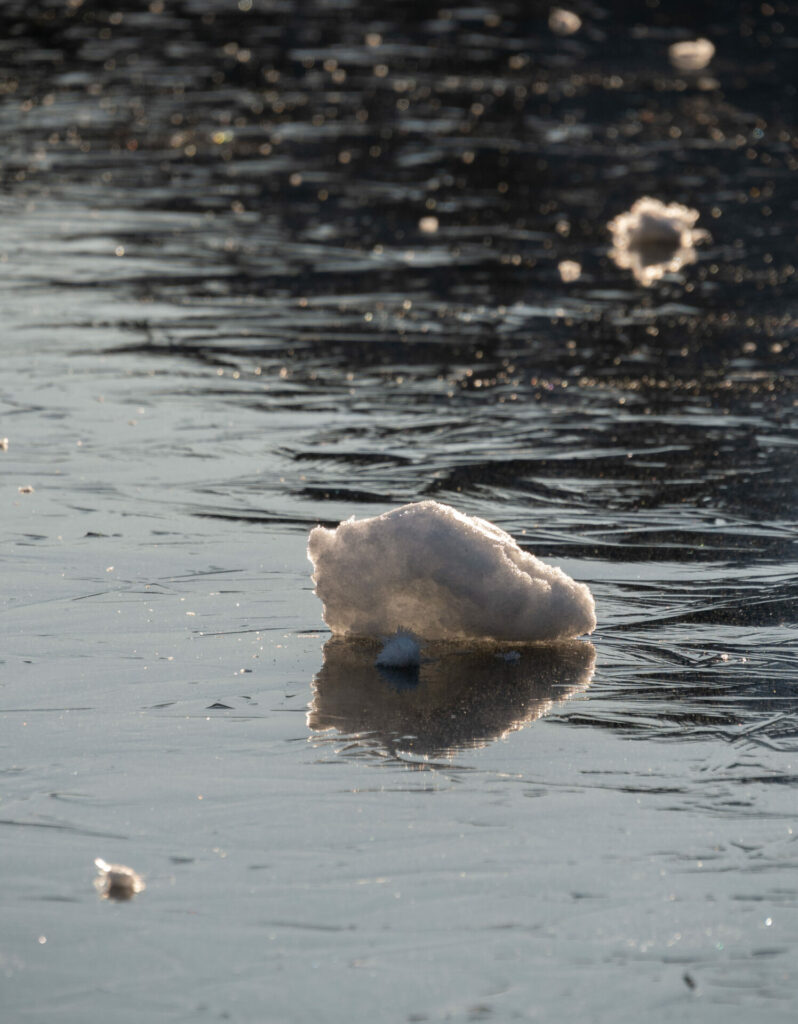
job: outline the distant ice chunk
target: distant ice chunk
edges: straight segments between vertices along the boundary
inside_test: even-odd
[[[566,9],[556,7],[552,7],[549,14],[548,24],[550,29],[556,34],[566,36],[576,33],[580,28],[582,24],[581,18],[574,12]]]
[[[448,506],[429,500],[406,505],[370,519],[344,521],[336,529],[314,528],[309,536],[308,555],[314,567],[315,592],[323,602],[323,616],[333,633],[367,637],[384,636],[403,628],[425,639],[476,639],[517,642],[541,642],[570,638],[593,631],[596,624],[594,600],[588,588],[521,549],[509,534],[483,519],[467,516]]]
[[[579,279],[582,272],[582,268],[579,262],[572,260],[564,260],[557,264],[561,279],[564,283],[571,283]]]
[[[612,235],[613,245],[610,255],[619,268],[631,270],[638,281],[647,287],[667,273],[675,272],[696,259],[695,244],[709,238],[708,232],[694,227],[700,215],[698,211],[678,203],[665,204],[658,199],[645,196],[635,201],[631,209],[617,216],[609,222],[608,228]]]
[[[696,71],[704,69],[711,61],[715,52],[715,47],[712,42],[704,38],[699,38],[694,40],[678,42],[671,45],[668,51],[670,61],[677,70],[684,71]]]
[[[94,863],[98,870],[98,875],[94,883],[97,890],[103,898],[125,901],[131,899],[146,888],[144,880],[132,868],[119,864],[109,864],[101,858],[97,858]]]
[[[421,649],[419,641],[411,632],[400,628],[394,634],[386,638],[382,649],[376,659],[377,667],[400,669],[414,669],[419,667],[421,663]]]

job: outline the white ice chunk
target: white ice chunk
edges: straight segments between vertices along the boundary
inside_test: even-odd
[[[376,665],[385,668],[408,669],[418,668],[421,663],[421,649],[417,638],[410,632],[400,628],[396,633],[386,638],[384,645],[376,660]]]
[[[563,8],[554,7],[550,10],[548,22],[549,27],[554,33],[565,36],[573,34],[580,29],[582,22],[580,17],[574,12]]]
[[[582,272],[582,268],[579,262],[571,260],[563,260],[558,264],[558,268],[561,278],[564,283],[571,283],[579,279]]]
[[[712,42],[704,38],[699,38],[694,40],[678,42],[671,45],[668,50],[670,62],[678,71],[696,71],[701,70],[709,64],[715,54],[715,47]]]
[[[658,199],[645,196],[635,201],[631,208],[609,222],[608,228],[612,235],[613,247],[610,254],[616,265],[624,269],[631,269],[636,279],[646,287],[669,272],[675,272],[696,259],[695,244],[709,238],[708,232],[694,227],[699,217],[698,211],[678,203],[665,204]]]
[[[336,529],[314,528],[309,536],[308,555],[314,566],[315,591],[323,603],[323,616],[333,633],[360,636],[384,636],[403,628],[429,640],[462,638],[518,642],[554,641],[592,632],[596,625],[594,600],[588,588],[522,550],[509,534],[483,519],[467,516],[448,506],[429,500],[403,506],[371,519],[343,521]]]

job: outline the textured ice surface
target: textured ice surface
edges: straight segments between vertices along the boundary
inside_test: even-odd
[[[635,201],[631,209],[615,217],[607,226],[612,235],[613,245],[610,255],[619,267],[631,270],[641,284],[648,286],[668,272],[675,272],[696,260],[695,244],[708,238],[708,232],[694,227],[700,215],[697,211],[678,203],[665,204],[657,199],[645,196]]]
[[[406,505],[372,519],[343,521],[336,529],[314,528],[309,536],[308,555],[314,566],[315,591],[323,603],[323,616],[333,633],[360,636],[384,636],[402,628],[426,639],[463,638],[519,642],[537,642],[569,638],[591,632],[596,626],[594,601],[588,588],[522,550],[509,534],[483,519],[468,516],[432,500]]]
[[[419,642],[413,634],[404,629],[400,629],[395,633],[387,638],[376,660],[376,665],[381,667],[405,669],[419,667],[421,662],[421,650]]]

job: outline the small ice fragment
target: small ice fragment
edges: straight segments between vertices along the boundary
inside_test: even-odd
[[[439,221],[437,217],[433,216],[424,216],[419,221],[418,225],[420,230],[424,233],[432,234],[438,231],[439,225]]]
[[[548,20],[549,28],[556,34],[565,36],[573,34],[579,30],[582,23],[580,17],[574,12],[553,6],[550,11]]]
[[[403,628],[425,639],[477,639],[523,643],[561,640],[592,632],[596,624],[594,600],[588,588],[522,550],[511,536],[486,520],[465,515],[448,506],[429,500],[410,504],[372,518],[356,521],[353,517],[333,529],[314,527],[308,539],[308,556],[314,567],[315,592],[323,603],[323,616],[333,633],[366,637],[385,636]]]
[[[678,203],[665,204],[658,199],[645,196],[635,201],[631,209],[617,216],[607,224],[612,235],[613,247],[609,254],[619,268],[631,270],[638,281],[647,287],[668,272],[675,272],[696,259],[695,244],[709,238],[708,232],[694,227],[699,217],[698,211]]]
[[[496,655],[496,657],[508,663],[515,663],[521,660],[520,652],[513,650],[505,652],[501,652]]]
[[[578,280],[581,275],[582,269],[581,265],[577,261],[569,260],[565,260],[558,263],[558,268],[562,281],[566,283],[570,283]]]
[[[715,47],[712,42],[704,38],[699,38],[694,40],[678,42],[671,45],[668,50],[669,58],[673,66],[679,71],[696,71],[701,70],[709,64],[715,54]]]
[[[400,669],[411,669],[418,668],[421,662],[420,645],[416,637],[410,632],[400,628],[392,635],[386,638],[384,645],[376,660],[376,665],[380,667]]]
[[[133,869],[124,865],[107,863],[101,858],[97,858],[94,863],[98,870],[98,876],[94,881],[95,887],[103,898],[123,901],[128,900],[146,888],[144,881]]]

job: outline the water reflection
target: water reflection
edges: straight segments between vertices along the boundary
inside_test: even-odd
[[[307,716],[307,725],[314,733],[332,729],[367,746],[422,755],[440,755],[471,747],[483,746],[546,715],[554,705],[589,687],[595,666],[595,650],[592,644],[578,641],[521,648],[504,657],[490,647],[463,652],[446,645],[425,648],[429,657],[416,674],[377,669],[374,662],[380,646],[374,641],[334,638],[325,643],[323,663],[313,682],[313,697]]]

